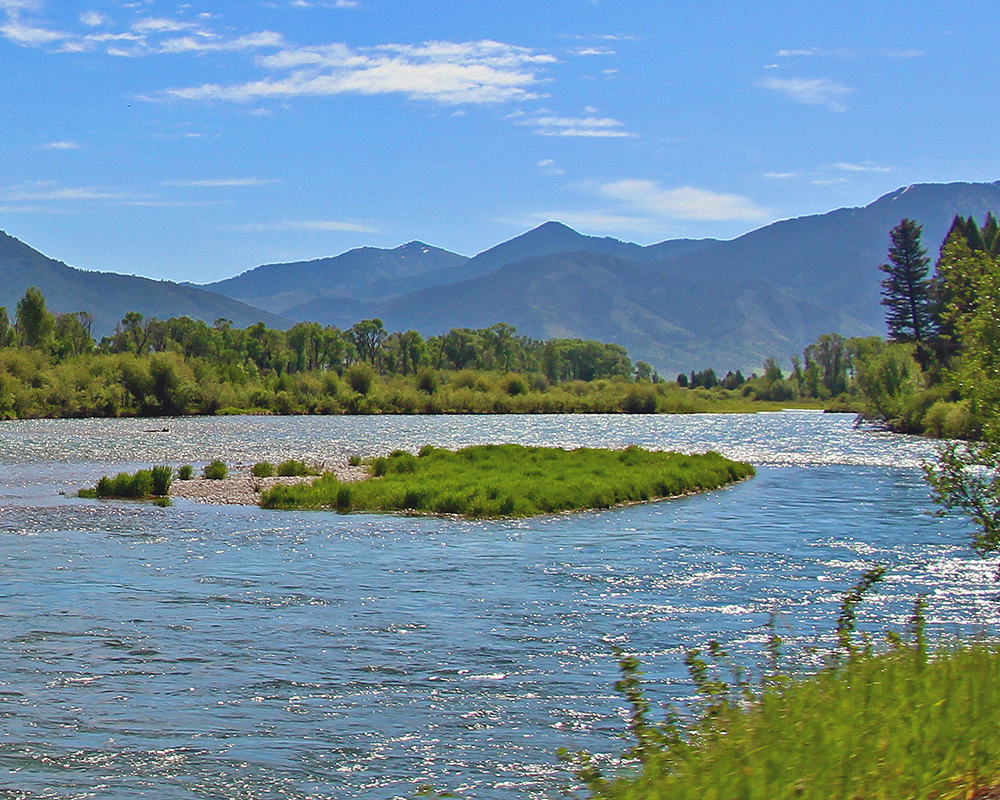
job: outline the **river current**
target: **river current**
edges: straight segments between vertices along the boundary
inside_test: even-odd
[[[875,563],[888,566],[887,578],[859,613],[863,627],[902,629],[917,594],[928,593],[931,625],[939,636],[995,629],[1000,616],[992,564],[968,549],[970,525],[957,515],[938,519],[918,467],[936,451],[932,441],[855,429],[850,416],[786,411],[760,415],[225,418],[0,422],[0,798],[125,798],[251,800],[408,797],[424,785],[476,798],[557,797],[570,778],[554,757],[559,746],[613,753],[623,749],[623,701],[615,695],[615,645],[640,656],[654,700],[680,702],[692,692],[683,668],[684,649],[718,639],[740,665],[754,667],[773,611],[793,662],[808,663],[807,646],[830,642],[841,594]],[[72,493],[105,474],[161,463],[280,461],[290,457],[326,460],[406,449],[501,441],[564,446],[641,446],[697,452],[714,449],[759,467],[754,479],[710,494],[600,512],[486,522],[212,506],[177,501],[172,506],[79,500]]]

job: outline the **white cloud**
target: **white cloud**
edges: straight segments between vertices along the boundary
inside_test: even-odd
[[[24,202],[55,201],[133,200],[138,198],[130,193],[103,187],[78,187],[56,188],[49,181],[13,187],[0,188],[0,199],[5,201]]]
[[[280,35],[269,31],[248,34],[234,38],[219,35],[192,22],[163,17],[140,17],[123,31],[96,33],[92,29],[110,24],[110,20],[99,12],[88,10],[79,14],[79,20],[90,32],[69,32],[52,29],[40,23],[29,22],[22,18],[21,12],[37,9],[39,5],[18,0],[0,0],[0,11],[6,10],[6,20],[0,27],[0,36],[24,47],[43,47],[55,45],[54,49],[60,52],[85,52],[107,45],[106,53],[113,56],[138,56],[156,53],[178,53],[214,50],[244,50],[256,48],[277,48],[286,45]],[[130,47],[120,46],[122,42],[129,43]]]
[[[662,189],[657,182],[648,180],[621,180],[599,185],[596,191],[602,196],[623,202],[636,209],[661,218],[710,221],[753,220],[765,217],[768,212],[757,206],[748,198],[733,194],[724,194],[688,186],[671,189]]]
[[[536,165],[540,170],[542,175],[550,175],[559,176],[565,174],[565,170],[555,166],[555,163],[553,159],[546,159],[537,162]]]
[[[195,35],[175,38],[165,40],[158,46],[158,52],[170,53],[221,51],[236,51],[261,48],[275,48],[284,46],[285,42],[281,34],[269,31],[263,31],[228,40],[211,35],[200,33]]]
[[[622,130],[624,123],[612,118],[591,116],[582,118],[551,116],[546,115],[520,119],[516,124],[535,128],[535,132],[541,135],[606,138],[615,138],[634,137],[632,133]]]
[[[189,29],[194,27],[193,23],[184,22],[166,18],[142,18],[131,26],[131,29],[139,33],[153,33],[176,32]]]
[[[107,24],[107,19],[98,12],[90,10],[81,13],[79,18],[81,22],[89,27],[98,27]]]
[[[306,220],[263,223],[253,223],[232,229],[238,232],[296,231],[303,232],[328,231],[339,232],[378,233],[378,229],[370,225],[354,221]]]
[[[0,26],[0,34],[17,44],[29,47],[40,46],[68,38],[69,34],[21,23],[18,19],[10,19],[4,25]]]
[[[764,178],[773,179],[787,179],[791,178],[796,177],[796,173],[792,172],[768,172],[764,174]]]
[[[840,99],[856,90],[826,79],[788,78],[765,78],[757,84],[762,87],[779,91],[797,102],[812,105],[823,105],[834,111],[842,112],[847,110],[847,106],[842,103]]]
[[[366,50],[355,51],[341,44],[305,49],[286,49],[257,61],[262,67],[274,70],[292,70],[289,75],[228,86],[213,84],[168,90],[167,95],[183,99],[245,102],[263,99],[348,94],[403,94],[413,99],[431,100],[447,104],[470,103],[494,103],[538,98],[531,88],[539,82],[538,69],[556,59],[524,48],[486,40],[475,42],[429,42],[422,45],[385,45]]]
[[[358,8],[361,4],[356,0],[333,0],[330,2],[315,2],[308,0],[294,0],[289,4],[293,7],[298,8]]]
[[[841,162],[834,165],[835,169],[851,172],[879,172],[886,173],[891,171],[890,167],[877,166],[869,164],[857,164]]]
[[[209,202],[194,202],[165,200],[152,195],[140,194],[124,190],[99,186],[71,187],[60,187],[49,180],[6,187],[0,187],[0,202],[25,203],[51,203],[56,205],[33,207],[19,207],[23,210],[30,208],[38,213],[58,213],[62,211],[72,211],[74,203],[107,203],[118,206],[184,207],[213,205]]]
[[[615,51],[613,49],[605,47],[581,47],[574,50],[573,54],[578,56],[599,55],[615,55]]]
[[[44,145],[45,149],[64,150],[76,150],[81,148],[79,143],[72,141],[64,140],[66,141],[54,141]]]
[[[814,47],[809,49],[784,49],[777,52],[775,56],[779,57],[811,56],[818,54],[818,50]]]
[[[279,181],[272,179],[250,178],[223,178],[221,179],[208,179],[184,181],[169,181],[163,182],[163,186],[184,187],[199,187],[206,188],[229,187],[250,187],[278,183]]]

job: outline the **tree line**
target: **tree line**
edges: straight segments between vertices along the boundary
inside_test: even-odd
[[[353,364],[368,363],[378,375],[411,375],[425,367],[437,370],[486,370],[541,374],[551,382],[632,377],[635,369],[624,346],[588,340],[556,338],[542,341],[518,334],[515,327],[502,321],[484,329],[454,328],[440,335],[426,338],[416,331],[389,332],[380,318],[362,320],[346,330],[313,322],[299,322],[287,330],[270,329],[261,322],[243,329],[235,328],[230,320],[218,319],[211,324],[184,316],[161,320],[133,311],[125,314],[112,335],[96,340],[92,334],[93,316],[86,312],[53,314],[47,310],[45,298],[37,288],[31,286],[17,305],[13,324],[5,307],[0,307],[0,345],[36,348],[58,360],[89,354],[131,353],[139,356],[175,351],[187,359],[200,358],[217,365],[236,365],[266,376],[312,371],[331,371],[341,374]]]

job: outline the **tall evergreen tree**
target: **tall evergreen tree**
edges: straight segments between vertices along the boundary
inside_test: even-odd
[[[973,216],[971,215],[966,219],[965,228],[966,238],[970,249],[974,252],[987,251],[987,246],[981,231]]]
[[[988,212],[981,230],[982,236],[987,250],[991,252],[996,245],[998,236],[998,231],[1000,231],[1000,225],[992,212]]]
[[[890,338],[897,341],[923,341],[933,335],[933,320],[930,301],[930,282],[927,277],[929,260],[920,241],[922,226],[905,217],[890,233],[891,245],[888,252],[888,262],[878,268],[887,275],[881,282],[883,298],[880,302],[887,308],[886,317]]]

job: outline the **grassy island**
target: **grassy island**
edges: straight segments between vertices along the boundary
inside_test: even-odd
[[[274,487],[262,495],[261,506],[275,509],[328,508],[343,512],[380,511],[422,514],[456,514],[471,518],[525,517],[566,511],[607,508],[624,503],[647,501],[715,489],[755,474],[752,466],[710,452],[699,456],[650,451],[633,446],[620,451],[584,448],[573,450],[507,444],[474,446],[454,451],[425,446],[417,456],[401,450],[369,462],[371,479],[348,484],[329,474],[310,484]]]

